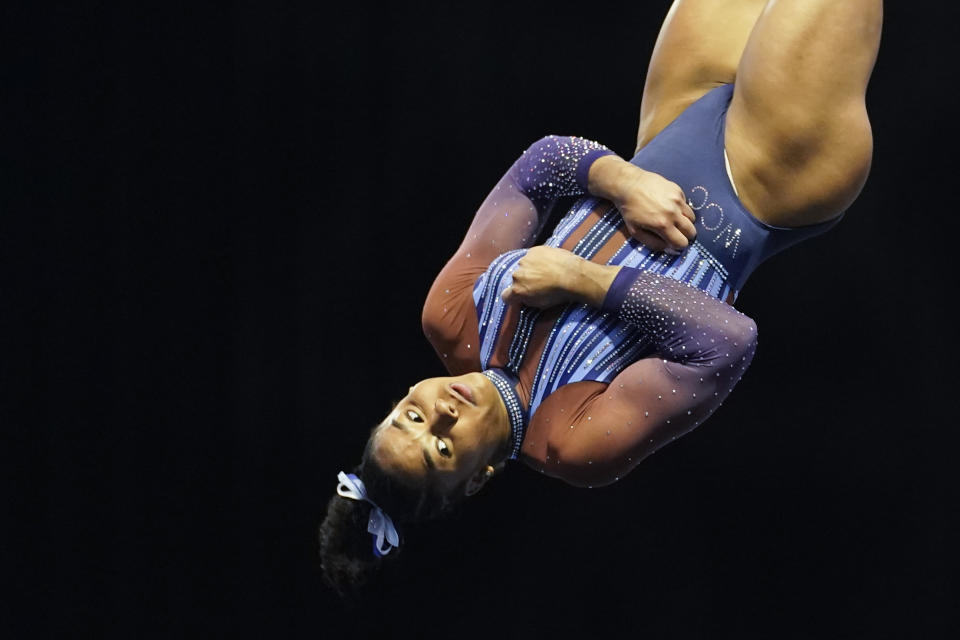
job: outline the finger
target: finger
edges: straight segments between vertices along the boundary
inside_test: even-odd
[[[677,228],[690,242],[696,237],[697,233],[695,225],[690,220],[685,217],[682,217],[677,220]]]
[[[692,222],[696,222],[696,217],[694,212],[688,200],[684,200],[681,206],[682,211],[683,215],[687,218]]]
[[[635,238],[646,246],[652,251],[656,252],[663,251],[667,245],[659,236],[647,230],[638,228],[632,234],[634,238]]]
[[[502,292],[501,297],[505,303],[509,304],[513,301],[514,295],[512,286],[509,286]]]
[[[685,249],[689,244],[687,237],[675,226],[671,226],[664,230],[663,236],[666,241],[669,248],[678,251]]]
[[[653,229],[641,227],[636,225],[631,222],[625,222],[625,225],[631,236],[642,243],[654,252],[663,251],[667,246],[667,244],[661,235],[660,229]]]

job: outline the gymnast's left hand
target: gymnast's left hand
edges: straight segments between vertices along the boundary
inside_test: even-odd
[[[613,202],[623,218],[626,229],[630,235],[647,246],[653,251],[665,251],[676,255],[686,249],[696,236],[695,215],[687,200],[681,187],[660,175],[643,169],[614,155],[607,155],[594,161],[588,172],[588,189],[590,193]]]
[[[517,269],[513,271],[512,284],[505,289],[501,295],[502,299],[509,304],[519,304],[539,308],[546,308],[576,300],[578,287],[586,260],[566,250],[541,245],[530,248],[517,264]]]
[[[681,187],[658,174],[640,169],[628,163],[618,188],[619,192],[614,200],[623,218],[627,232],[654,251],[665,251],[674,255],[682,252],[696,236],[695,215],[687,200]]]

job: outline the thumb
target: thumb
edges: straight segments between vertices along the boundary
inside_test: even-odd
[[[513,289],[512,285],[506,288],[501,294],[501,298],[504,302],[508,304],[512,302],[514,296]]]

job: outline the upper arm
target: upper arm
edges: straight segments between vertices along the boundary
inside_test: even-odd
[[[476,212],[457,250],[436,277],[425,300],[421,318],[422,327],[425,335],[450,373],[457,374],[480,370],[476,308],[473,296],[474,285],[493,260],[508,251],[532,245],[548,215],[549,202],[535,202],[528,195],[528,190],[518,183],[514,165],[495,185]]]
[[[757,334],[754,322],[743,315],[744,321],[730,328],[707,357],[683,363],[665,359],[659,355],[642,359],[629,366],[607,386],[592,394],[572,410],[568,398],[550,396],[534,415],[544,446],[540,450],[544,471],[577,486],[598,486],[614,482],[627,473],[644,458],[665,444],[693,429],[711,415],[728,395],[750,363],[756,347]]]
[[[488,262],[507,251],[531,246],[558,199],[565,196],[580,195],[586,192],[590,165],[599,157],[614,153],[597,142],[576,137],[550,135],[539,139],[527,148],[493,188],[476,213],[457,253]]]
[[[476,312],[472,294],[474,284],[487,266],[481,261],[472,259],[458,253],[444,267],[433,283],[425,301],[421,317],[423,332],[447,370],[454,375],[480,370],[479,347],[479,335]]]
[[[611,152],[598,143],[572,137],[546,136],[531,145],[513,164],[489,193],[477,211],[458,249],[436,278],[427,296],[422,315],[423,331],[450,372],[474,371],[479,369],[478,334],[473,288],[478,278],[497,257],[509,251],[526,248],[533,244],[558,198],[583,192],[584,175],[592,159]]]

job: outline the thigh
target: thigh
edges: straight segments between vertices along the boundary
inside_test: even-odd
[[[734,82],[740,58],[755,23],[760,15],[767,0],[675,0],[664,21],[652,54],[645,82],[641,108],[637,148],[643,147],[688,106],[711,89],[719,85]]]
[[[770,0],[750,35],[739,64],[736,86],[726,120],[726,146],[733,174],[747,207],[767,222],[792,226],[815,223],[835,216],[853,201],[866,179],[872,152],[872,138],[865,106],[866,89],[879,46],[882,11],[882,0]]]

